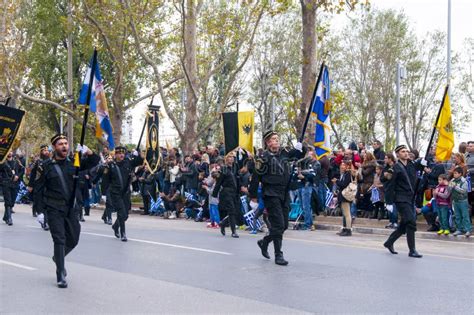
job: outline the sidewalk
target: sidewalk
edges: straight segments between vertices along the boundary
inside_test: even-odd
[[[357,218],[353,225],[353,232],[364,234],[369,234],[388,235],[392,233],[394,229],[386,229],[384,226],[388,224],[388,220],[382,220]],[[465,238],[465,236],[457,237],[452,235],[444,236],[446,235],[440,236],[435,232],[427,232],[428,226],[422,217],[418,217],[416,237],[418,238],[444,240],[466,242],[474,242],[474,237]],[[323,216],[316,216],[314,222],[316,229],[325,230],[331,230],[338,231],[341,227],[342,221],[342,217]]]

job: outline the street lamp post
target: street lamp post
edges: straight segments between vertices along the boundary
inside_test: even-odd
[[[401,80],[406,78],[406,70],[404,66],[402,66],[398,61],[397,65],[396,84],[396,138],[396,145],[398,146],[400,143],[400,84]]]

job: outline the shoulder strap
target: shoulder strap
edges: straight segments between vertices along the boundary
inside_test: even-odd
[[[397,162],[401,165],[399,165],[402,170],[402,172],[410,187],[410,189],[414,194],[414,190],[413,188],[410,180],[404,165],[400,162]]]
[[[68,188],[65,180],[63,171],[62,170],[58,164],[53,164],[54,168],[56,171],[58,173],[61,184],[66,201],[69,201],[70,192]]]
[[[121,173],[121,171],[119,166],[115,164],[114,166],[114,170],[115,169],[120,183],[121,189],[122,191],[124,188],[124,184],[123,177]]]

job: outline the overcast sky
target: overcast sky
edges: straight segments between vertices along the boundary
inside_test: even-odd
[[[370,0],[372,7],[379,9],[388,9],[403,10],[408,17],[414,32],[420,37],[424,36],[428,31],[438,30],[447,31],[447,16],[448,0]],[[469,37],[474,38],[474,0],[452,0],[451,9],[452,14],[451,17],[452,25],[451,23],[452,36],[451,43],[453,53],[460,53],[463,46],[463,41]],[[133,141],[138,142],[143,122],[143,115],[134,114],[140,112],[144,112],[149,100],[148,100],[134,108],[133,123]],[[460,136],[456,138],[456,143],[474,139],[474,128],[467,128]],[[346,14],[341,14],[332,21],[335,28],[339,27],[345,23],[348,19]],[[165,130],[170,130],[172,124],[169,122],[163,122],[166,126]],[[471,109],[471,115],[474,115]]]

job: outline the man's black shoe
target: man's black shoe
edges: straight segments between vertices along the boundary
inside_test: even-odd
[[[226,232],[225,234],[225,228],[224,224],[220,224],[220,231],[223,236],[225,236]]]
[[[232,233],[231,237],[232,236],[234,238],[239,238],[239,235],[236,233]]]
[[[285,260],[282,253],[278,254],[276,254],[275,259],[275,264],[284,266],[288,265],[288,261]]]
[[[268,244],[266,245],[263,239],[258,241],[257,242],[258,246],[260,247],[262,256],[268,259],[270,259],[270,256],[268,252]]]
[[[391,254],[397,254],[399,253],[395,251],[393,245],[394,244],[390,245],[386,244],[388,243],[384,243],[383,246],[388,249]]]
[[[439,229],[437,225],[432,225],[426,230],[429,232],[434,232],[439,231]]]
[[[112,230],[113,228],[114,232],[116,238],[120,238],[119,227],[118,225],[112,225]]]
[[[424,256],[420,254],[415,250],[411,251],[408,255],[410,257],[417,258],[421,258]]]
[[[123,242],[127,242],[128,240],[125,234],[123,234],[121,238],[122,243]]]

